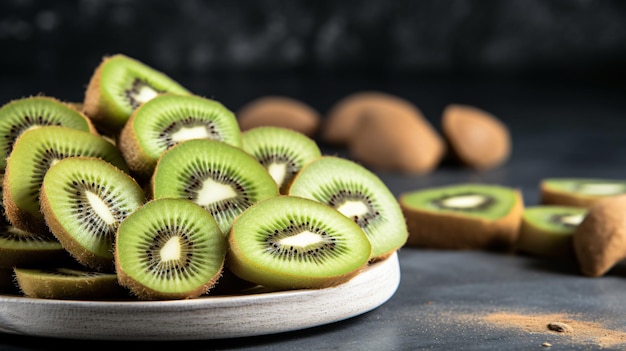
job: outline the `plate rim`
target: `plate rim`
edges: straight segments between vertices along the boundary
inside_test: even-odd
[[[322,289],[303,289],[235,295],[208,295],[192,299],[147,301],[111,300],[70,300],[33,298],[15,295],[0,295],[0,333],[73,339],[158,340],[183,340],[216,339],[265,335],[308,328],[348,319],[375,309],[389,300],[395,293],[400,283],[400,270],[398,254],[395,252],[384,260],[371,263],[365,270],[346,282],[336,286]],[[284,323],[255,330],[243,330],[245,326],[238,327],[235,321],[224,324],[232,330],[208,330],[207,334],[201,332],[176,335],[143,335],[128,333],[119,326],[106,325],[115,332],[109,334],[96,330],[92,333],[83,333],[79,331],[58,330],[54,326],[38,325],[42,322],[25,320],[21,315],[45,312],[58,313],[63,309],[64,322],[73,324],[79,313],[91,314],[97,319],[100,314],[110,315],[111,323],[116,321],[115,314],[127,313],[131,315],[143,312],[157,319],[162,315],[177,318],[172,312],[180,312],[180,319],[210,326],[212,322],[201,315],[193,315],[194,310],[219,315],[225,311],[241,309],[247,311],[258,307],[262,310],[279,300],[291,303],[300,299],[318,299],[334,292],[364,294],[360,289],[372,282],[372,277],[377,279],[373,285],[379,288],[368,297],[369,301],[358,301],[352,310],[345,306],[335,306],[310,321],[302,320],[302,316],[294,314],[286,319],[294,319],[294,325]],[[37,324],[40,328],[30,328],[28,324]],[[255,323],[254,319],[245,322]],[[116,322],[126,323],[122,320]]]

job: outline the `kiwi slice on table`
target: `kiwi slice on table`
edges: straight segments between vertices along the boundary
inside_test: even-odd
[[[213,217],[205,210],[191,201],[184,199],[164,198],[150,201],[127,217],[119,226],[115,246],[115,263],[119,282],[139,298],[145,300],[194,298],[206,293],[218,282],[223,269],[227,248],[227,241]]]
[[[521,192],[517,189],[498,185],[465,183],[441,186],[408,191],[401,194],[399,199],[402,210],[406,218],[409,234],[407,244],[418,247],[442,249],[480,249],[509,250],[517,240],[524,206]]]
[[[353,221],[331,207],[310,199],[283,195],[258,202],[247,209],[236,219],[228,236],[229,248],[227,259],[228,266],[233,273],[244,279],[266,287],[277,289],[324,288],[338,285],[353,277],[366,267],[371,256],[371,244],[362,229]]]
[[[16,140],[24,131],[42,126],[62,126],[94,133],[95,135],[97,132],[90,119],[67,104],[55,98],[46,96],[32,96],[10,101],[0,108],[0,170],[4,171],[6,167],[6,159],[11,152]]]
[[[62,159],[73,156],[84,156],[101,158],[128,173],[128,168],[119,150],[113,145],[100,136],[82,131],[60,126],[46,126],[24,132],[17,140],[11,155],[7,160],[7,166],[3,184],[3,200],[7,217],[10,223],[17,227],[28,231],[39,232],[48,230],[43,215],[40,211],[39,196],[40,188],[46,173],[50,166]]]
[[[281,194],[286,194],[289,186],[294,177],[302,168],[306,164],[321,156],[321,151],[315,140],[299,132],[287,128],[268,126],[250,128],[242,133],[242,139],[243,149],[255,157],[268,171],[279,187]]]
[[[110,133],[120,131],[131,114],[137,107],[162,93],[191,94],[188,90],[170,77],[160,71],[126,55],[118,54],[104,57],[97,67],[90,80],[85,95],[83,109],[86,115],[90,117],[99,128]]]
[[[518,251],[536,256],[562,258],[574,258],[572,239],[573,233],[585,217],[588,209],[570,206],[546,205],[538,205],[536,206],[528,207],[524,209],[518,240],[516,246]]]
[[[190,200],[206,209],[216,220],[225,236],[235,217],[251,205],[263,199],[279,195],[278,186],[267,170],[252,156],[242,149],[220,141],[205,139],[195,139],[180,143],[163,153],[156,166],[151,182],[152,195],[154,199],[165,198],[181,198]]]
[[[82,157],[70,157],[61,160],[48,169],[44,177],[40,191],[40,207],[47,225],[52,233],[75,259],[84,266],[97,271],[114,271],[113,245],[117,229],[121,222],[145,202],[145,195],[139,184],[126,173],[110,163],[98,158]]]
[[[238,147],[241,146],[241,134],[235,115],[220,102],[198,96],[188,96],[172,94],[164,94],[147,102],[135,110],[122,130],[119,139],[118,145],[131,170],[139,179],[147,179],[151,176],[158,159],[163,152],[180,142],[191,139],[209,139],[218,140]]]
[[[37,233],[25,231],[17,228],[9,224],[2,224],[0,227],[0,269],[10,269],[14,267],[21,267],[34,268],[68,263],[72,260],[68,253],[63,247],[60,242],[46,233]]]
[[[56,268],[21,268],[14,268],[15,281],[21,293],[27,297],[49,299],[105,300],[110,299],[119,299],[124,297],[128,297],[127,291],[117,282],[117,275],[113,273],[94,272],[81,269],[60,267]]]
[[[626,180],[618,179],[590,178],[545,178],[540,183],[540,204],[584,207],[588,207],[599,200],[608,197],[626,193]]]
[[[334,156],[322,156],[304,166],[294,179],[288,191],[289,195],[312,199],[334,208],[355,222],[364,230],[372,245],[372,260],[383,259],[394,252],[405,244],[408,235],[405,220],[395,196],[377,175],[354,161]]]

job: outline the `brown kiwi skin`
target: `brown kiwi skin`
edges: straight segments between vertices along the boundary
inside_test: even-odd
[[[437,167],[445,153],[445,144],[437,132],[417,109],[405,114],[395,107],[390,109],[387,104],[369,108],[359,118],[359,122],[354,128],[353,132],[357,135],[348,141],[348,150],[352,158],[375,170],[398,172],[409,174],[425,174],[431,172]]]
[[[117,141],[117,145],[120,150],[134,177],[141,183],[145,183],[149,180],[156,165],[156,161],[151,163],[149,156],[142,153],[142,149],[139,145],[137,139],[134,135],[133,121],[137,112],[142,108],[140,106],[132,112],[129,118],[119,134]]]
[[[352,138],[355,128],[360,122],[360,118],[370,110],[376,108],[383,108],[390,111],[393,114],[407,115],[420,114],[419,108],[409,100],[390,93],[379,91],[368,90],[355,92],[346,96],[334,103],[327,112],[319,134],[321,140],[326,143],[338,146],[346,146]]]
[[[512,251],[518,238],[524,208],[523,199],[519,190],[516,190],[516,201],[507,215],[495,221],[453,213],[428,211],[406,206],[401,198],[405,195],[400,195],[400,205],[407,221],[409,236],[407,240],[407,245],[417,247],[438,249],[469,250]]]
[[[494,168],[506,162],[510,158],[512,145],[510,132],[505,124],[491,113],[470,105],[456,104],[448,104],[442,114],[442,130],[447,142],[450,158],[468,167],[478,170],[486,170]]]
[[[270,95],[260,97],[249,102],[240,108],[237,112],[237,116],[241,130],[243,131],[260,126],[274,126],[286,128],[294,130],[311,137],[315,137],[318,132],[321,122],[321,117],[318,111],[304,102],[291,97],[274,95]]]
[[[588,208],[587,214],[574,233],[572,239],[576,257],[580,271],[586,277],[599,277],[604,275],[619,262],[626,259],[626,195],[620,195],[600,200]]]

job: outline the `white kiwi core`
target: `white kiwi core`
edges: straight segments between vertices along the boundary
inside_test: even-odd
[[[89,203],[92,208],[96,213],[106,224],[110,225],[115,223],[115,219],[109,208],[103,200],[99,196],[92,192],[86,190],[86,196]]]
[[[339,205],[336,209],[347,217],[351,217],[363,215],[367,214],[369,211],[367,206],[361,201],[346,201]]]
[[[295,235],[284,238],[279,241],[280,244],[285,246],[300,247],[305,247],[309,245],[323,242],[322,237],[318,234],[308,231],[304,231]]]
[[[573,215],[568,215],[560,217],[560,221],[565,224],[567,224],[573,226],[578,226],[583,220],[585,216],[586,215],[580,214],[571,214]]]
[[[217,182],[210,178],[207,178],[203,183],[202,187],[198,193],[198,196],[196,200],[196,203],[202,206],[206,206],[213,203],[231,198],[238,196],[237,195],[236,191],[229,185]]]
[[[453,208],[468,209],[477,207],[481,205],[487,201],[487,198],[481,195],[474,194],[472,195],[465,195],[455,196],[442,200],[441,203],[444,207]]]
[[[177,260],[180,258],[180,254],[181,250],[180,241],[178,235],[170,238],[160,250],[161,261],[166,261]]]
[[[138,103],[144,103],[150,100],[158,95],[158,92],[152,88],[148,85],[143,84],[138,87],[137,92],[133,97]]]
[[[616,194],[620,193],[624,191],[624,185],[620,184],[612,183],[588,183],[586,184],[582,184],[579,189],[579,192],[583,194],[594,195],[609,195]]]
[[[206,139],[211,137],[207,132],[206,126],[196,126],[194,127],[183,127],[171,135],[172,140],[177,143],[188,140],[197,139]]]
[[[272,177],[278,185],[282,185],[282,184],[285,179],[287,171],[287,164],[285,163],[278,163],[274,162],[274,163],[269,164],[268,168],[267,166],[268,171]]]

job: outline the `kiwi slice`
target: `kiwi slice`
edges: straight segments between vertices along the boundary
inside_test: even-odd
[[[97,132],[90,119],[67,104],[55,98],[46,96],[33,96],[14,100],[7,103],[0,108],[0,170],[4,171],[6,167],[6,159],[12,151],[15,141],[24,131],[42,126],[62,126],[94,133],[95,135]]]
[[[278,186],[267,170],[252,156],[242,149],[220,141],[205,139],[195,139],[180,143],[163,153],[157,164],[151,181],[153,198],[181,198],[190,200],[206,209],[216,220],[225,236],[235,217],[252,204],[269,197],[279,196]]]
[[[236,219],[228,236],[229,248],[227,261],[232,272],[244,279],[269,288],[282,289],[321,288],[335,286],[348,280],[360,272],[367,264],[371,255],[371,244],[362,229],[353,221],[331,207],[310,199],[285,195],[260,201],[247,209]]]
[[[61,160],[48,169],[44,177],[40,192],[40,207],[47,225],[54,236],[60,241],[64,248],[84,266],[97,271],[114,271],[113,245],[117,228],[122,221],[145,202],[145,196],[143,190],[137,182],[126,173],[102,159],[86,157],[70,157]]]
[[[334,156],[323,156],[305,165],[294,179],[288,191],[289,195],[312,199],[334,208],[355,222],[364,230],[372,245],[372,260],[383,259],[404,245],[408,236],[406,224],[398,203],[394,195],[378,176],[354,161]]]
[[[402,210],[407,221],[409,236],[407,244],[419,247],[443,249],[482,249],[505,250],[511,249],[513,245],[517,240],[524,206],[521,193],[518,189],[503,186],[487,184],[455,184],[409,191],[401,194],[399,199]]]
[[[315,141],[306,135],[288,128],[267,126],[253,128],[245,131],[242,134],[243,149],[255,157],[268,171],[279,187],[281,194],[286,194],[289,186],[294,177],[301,169],[306,164],[321,156],[321,150]]]
[[[562,258],[573,258],[572,236],[578,226],[583,221],[588,209],[578,207],[551,205],[538,205],[525,208],[523,213],[519,236],[516,246],[518,251],[536,256]]]
[[[32,268],[48,266],[69,262],[71,258],[63,247],[60,242],[46,233],[38,233],[28,232],[17,228],[9,224],[2,224],[0,227],[0,268],[9,269],[15,267],[27,267]]]
[[[191,201],[183,199],[164,198],[150,201],[127,217],[119,226],[115,246],[115,261],[119,282],[139,298],[145,300],[194,298],[206,293],[215,285],[221,274],[224,264],[227,248],[227,241],[213,217],[205,210]]]
[[[60,126],[46,126],[24,132],[17,140],[8,161],[3,186],[3,200],[7,217],[10,223],[17,227],[28,231],[39,232],[48,230],[43,215],[40,211],[39,196],[40,190],[45,174],[51,165],[62,159],[73,156],[84,156],[101,158],[128,173],[128,168],[119,150],[113,145],[100,136],[82,131]]]
[[[156,69],[125,55],[117,54],[110,56],[104,57],[96,69],[89,82],[85,95],[83,109],[86,115],[90,117],[98,127],[107,132],[118,132],[122,128],[135,108],[162,93],[191,94],[188,90],[170,77]]]
[[[130,117],[121,132],[118,145],[131,170],[139,179],[149,179],[160,156],[163,152],[180,142],[191,139],[209,139],[218,140],[238,147],[241,146],[241,134],[235,115],[220,102],[198,96],[191,96],[178,95],[169,93],[156,97],[136,109]]]
[[[590,178],[546,178],[541,181],[540,188],[541,204],[584,207],[588,207],[599,200],[608,197],[626,193],[626,180],[618,179]]]
[[[104,300],[111,299],[118,299],[128,295],[125,289],[118,284],[116,273],[110,273],[94,272],[80,269],[60,267],[58,268],[20,268],[16,267],[14,270],[15,280],[22,294],[28,297],[48,299]]]

